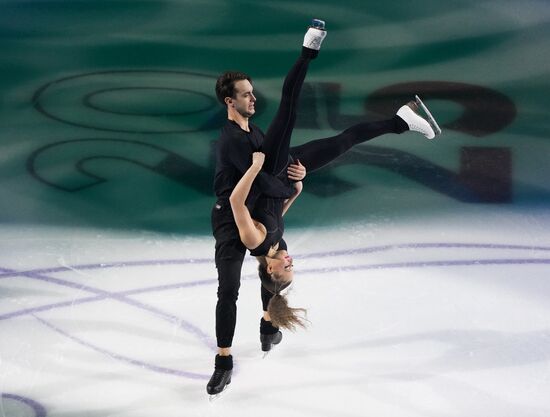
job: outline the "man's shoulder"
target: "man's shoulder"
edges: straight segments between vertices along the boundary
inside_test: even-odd
[[[248,138],[250,135],[263,137],[265,135],[260,128],[254,124],[250,123],[249,124],[250,133],[241,129],[235,122],[228,121],[222,126],[219,139],[222,140],[232,140],[239,139],[248,141]]]
[[[222,127],[220,133],[220,139],[237,137],[241,137],[245,136],[245,132],[241,129],[234,123],[228,120],[227,120]]]

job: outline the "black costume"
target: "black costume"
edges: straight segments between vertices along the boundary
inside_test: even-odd
[[[247,206],[251,211],[252,217],[265,225],[269,232],[264,242],[251,252],[258,255],[265,255],[271,246],[280,241],[284,227],[282,220],[283,200],[293,195],[293,187],[287,176],[286,168],[292,160],[298,160],[311,172],[329,163],[355,145],[386,133],[401,133],[409,129],[407,125],[398,115],[386,121],[361,123],[347,129],[340,134],[332,137],[316,140],[291,148],[290,141],[296,118],[296,109],[301,88],[312,56],[310,50],[305,48],[285,78],[281,100],[277,113],[265,135],[254,125],[250,124],[250,132],[245,132],[235,123],[230,121],[223,127],[216,154],[216,172],[214,186],[218,199],[212,213],[212,224],[216,245],[215,261],[218,272],[218,302],[216,308],[216,332],[218,347],[231,347],[236,321],[236,304],[240,282],[241,268],[246,249],[240,240],[238,229],[235,223],[228,198],[237,183],[250,166],[252,152],[261,151],[266,155],[262,171],[256,179],[247,199]],[[264,311],[272,294],[262,287],[262,299]]]
[[[231,347],[236,321],[236,304],[239,289],[242,264],[246,250],[240,239],[239,232],[235,222],[229,201],[229,197],[235,186],[242,176],[249,169],[252,153],[260,150],[264,135],[254,124],[249,124],[250,132],[243,131],[235,122],[228,120],[217,143],[216,156],[216,170],[214,182],[214,187],[217,198],[216,203],[212,210],[211,219],[213,234],[216,240],[215,253],[215,261],[218,274],[218,301],[216,307],[216,334],[218,347]],[[253,206],[260,193],[260,186],[263,192],[282,199],[290,197],[295,192],[291,184],[280,180],[266,173],[260,173],[255,180],[247,201],[249,209]]]

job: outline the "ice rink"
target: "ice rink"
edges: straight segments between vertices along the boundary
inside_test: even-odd
[[[13,1],[0,2],[0,28],[2,32],[0,133],[0,417],[181,417],[186,416],[261,417],[548,417],[550,413],[550,149],[549,88],[550,7],[546,1],[459,1],[448,4],[432,1],[396,6],[360,1],[167,1]],[[254,122],[266,128],[277,105],[282,80],[298,51],[310,16],[326,18],[329,33],[318,59],[311,66],[303,92],[293,144],[333,134],[356,122],[392,115],[405,99],[419,93],[441,123],[444,134],[432,142],[412,133],[384,137],[360,146],[321,171],[306,176],[303,193],[287,215],[285,237],[294,260],[295,280],[289,295],[290,305],[308,309],[309,328],[284,334],[283,341],[264,359],[259,344],[260,287],[254,258],[247,256],[243,270],[233,351],[235,366],[232,382],[222,397],[211,403],[205,390],[216,352],[214,325],[217,281],[210,224],[213,166],[212,150],[225,114],[216,104],[213,87],[216,75],[229,68],[252,73],[259,98]]]
[[[489,235],[466,229],[450,232],[447,225],[430,222],[430,231],[420,222],[414,225],[396,224],[373,233],[366,225],[330,230],[292,232],[288,238],[301,244],[295,255],[296,279],[289,297],[292,304],[308,308],[309,330],[284,334],[284,341],[263,360],[258,333],[261,304],[253,260],[245,264],[240,295],[238,324],[233,352],[237,366],[229,389],[212,404],[204,393],[215,351],[213,308],[215,304],[216,275],[212,260],[212,242],[206,238],[187,239],[104,234],[81,230],[56,230],[15,232],[6,231],[10,244],[3,244],[0,283],[3,299],[0,320],[2,328],[2,416],[151,416],[211,416],[275,415],[302,416],[327,415],[429,416],[450,415],[547,416],[549,411],[550,313],[548,270],[550,248],[533,237],[539,232],[498,234],[501,224],[487,225],[495,231]]]

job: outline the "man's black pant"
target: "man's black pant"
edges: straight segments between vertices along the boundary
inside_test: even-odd
[[[240,286],[241,270],[246,250],[240,239],[238,229],[235,223],[230,204],[228,199],[219,199],[212,210],[211,218],[213,234],[216,240],[215,249],[215,262],[218,273],[218,299],[216,307],[216,335],[218,348],[231,347],[236,323],[237,308],[236,303]]]

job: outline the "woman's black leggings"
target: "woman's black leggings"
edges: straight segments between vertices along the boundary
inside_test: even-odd
[[[390,119],[376,122],[363,122],[348,128],[338,135],[322,139],[317,139],[296,147],[290,147],[290,142],[293,129],[295,125],[299,96],[311,58],[302,54],[297,60],[287,75],[283,85],[281,100],[276,114],[266,133],[262,146],[262,152],[266,155],[263,168],[266,172],[276,175],[286,176],[286,169],[291,159],[298,160],[311,172],[324,166],[356,145],[387,133],[401,133],[408,130],[408,126],[398,115]]]
[[[286,76],[283,84],[281,100],[276,114],[269,127],[265,135],[262,145],[262,151],[265,155],[265,159],[263,167],[264,171],[276,176],[282,172],[288,166],[291,135],[295,125],[299,96],[307,71],[311,59],[302,54],[297,60]]]
[[[263,141],[262,150],[266,156],[263,168],[265,171],[281,178],[286,177],[286,169],[290,160],[299,160],[306,168],[309,173],[320,168],[331,162],[354,146],[387,133],[402,133],[408,129],[407,124],[398,116],[383,121],[359,123],[334,136],[311,141],[299,146],[290,147],[290,141],[296,118],[296,111],[300,93],[307,71],[310,59],[307,54],[303,54],[297,60],[285,78],[280,105]],[[264,311],[267,311],[267,305],[273,295],[262,286],[262,303]]]

